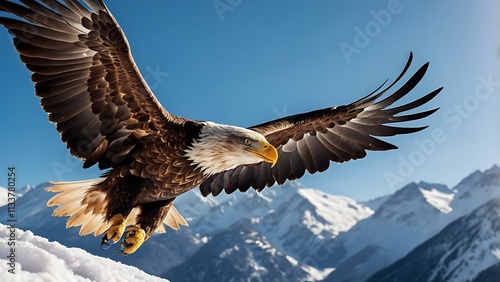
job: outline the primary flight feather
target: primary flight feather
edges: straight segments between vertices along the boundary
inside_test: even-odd
[[[155,232],[165,232],[163,223],[175,229],[188,224],[173,206],[175,198],[199,185],[202,195],[247,191],[250,187],[258,190],[302,177],[306,171],[313,173],[327,170],[331,161],[342,162],[365,157],[367,150],[389,150],[397,147],[375,137],[417,132],[426,127],[398,127],[387,124],[423,119],[438,109],[409,114],[404,113],[428,102],[440,92],[441,87],[410,103],[396,107],[388,108],[411,91],[424,76],[429,64],[424,64],[399,89],[393,89],[406,73],[412,60],[412,53],[402,72],[393,83],[385,88],[380,87],[370,94],[349,105],[327,108],[282,118],[247,128],[193,120],[172,115],[159,103],[137,68],[130,52],[128,43],[120,27],[103,2],[99,0],[21,0],[23,5],[8,1],[0,1],[0,10],[8,16],[1,16],[0,21],[14,37],[14,44],[27,68],[33,72],[32,79],[42,106],[57,129],[71,154],[81,159],[85,168],[95,165],[106,172],[100,179],[56,183],[47,190],[58,193],[48,202],[48,206],[57,206],[54,216],[69,216],[67,227],[81,226],[80,234],[103,234],[102,247],[119,241],[124,233],[120,254],[132,254]]]

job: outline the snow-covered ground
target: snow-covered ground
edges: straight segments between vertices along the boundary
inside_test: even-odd
[[[0,281],[19,281],[34,282],[41,281],[45,282],[60,281],[70,282],[75,281],[104,281],[108,282],[115,281],[168,281],[163,279],[147,274],[135,267],[130,266],[105,258],[92,255],[81,249],[75,248],[68,248],[56,242],[50,242],[46,239],[42,237],[36,236],[30,231],[15,230],[16,240],[9,241],[11,234],[10,228],[6,225],[0,224]],[[10,262],[12,254],[15,256],[14,263]],[[11,244],[15,241],[15,246]]]

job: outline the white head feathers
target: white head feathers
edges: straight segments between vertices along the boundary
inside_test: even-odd
[[[263,135],[254,131],[240,127],[218,124],[211,122],[205,122],[205,125],[202,129],[200,135],[186,151],[186,155],[189,160],[193,161],[193,165],[199,165],[204,175],[210,175],[236,168],[237,166],[242,165],[255,164],[263,161],[263,159],[255,154],[249,153],[248,147],[256,147],[262,144],[269,144]]]

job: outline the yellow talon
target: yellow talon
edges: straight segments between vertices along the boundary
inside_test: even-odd
[[[103,236],[101,246],[101,248],[105,249],[109,248],[109,246],[108,242],[112,240],[113,244],[119,241],[123,234],[126,226],[125,218],[120,214],[116,214],[116,215],[112,217],[110,221],[111,225],[111,227],[107,230]]]
[[[143,243],[145,239],[146,235],[145,231],[139,227],[135,226],[131,226],[126,232],[125,239],[122,241],[121,246],[121,253],[119,250],[119,254],[126,255],[128,255],[135,252]]]

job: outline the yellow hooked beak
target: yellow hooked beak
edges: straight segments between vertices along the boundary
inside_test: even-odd
[[[257,156],[266,162],[271,163],[271,167],[275,167],[274,166],[278,160],[278,154],[276,148],[269,143],[267,142],[259,142],[249,148],[248,147],[248,151]]]

